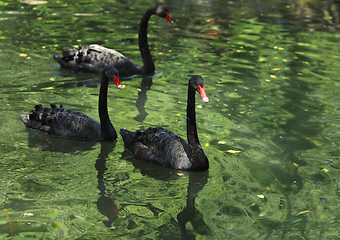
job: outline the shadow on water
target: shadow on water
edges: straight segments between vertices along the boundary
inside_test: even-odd
[[[152,80],[153,80],[153,76],[148,76],[150,77],[143,77],[141,83],[140,89],[141,89],[138,93],[138,97],[136,102],[136,106],[139,113],[134,119],[137,121],[142,122],[143,122],[146,117],[148,114],[145,110],[145,105],[147,98],[147,91],[150,90],[151,87],[153,83]]]
[[[116,141],[112,142],[100,142],[101,148],[95,164],[95,167],[97,171],[97,175],[98,183],[97,187],[99,191],[99,197],[97,201],[97,207],[99,212],[108,218],[108,220],[103,222],[105,226],[110,227],[115,219],[118,215],[118,210],[113,198],[111,194],[107,193],[106,188],[104,182],[104,174],[107,169],[106,166],[106,162],[109,155],[114,149],[116,145]],[[45,134],[45,133],[30,129],[27,129],[28,133],[28,139],[27,137],[28,147],[34,148],[37,147],[42,151],[59,152],[66,153],[81,152],[86,151],[93,150],[97,142],[85,141],[81,141],[69,139],[60,138]]]
[[[118,209],[115,203],[112,195],[107,192],[104,180],[104,174],[107,169],[106,164],[107,159],[109,154],[113,151],[116,145],[116,142],[100,142],[101,146],[100,154],[99,154],[95,164],[95,167],[97,171],[97,175],[98,183],[97,187],[100,192],[97,204],[98,211],[103,215],[107,217],[108,220],[103,222],[106,227],[110,227],[115,219],[118,215]]]
[[[153,178],[157,180],[165,181],[176,180],[180,179],[184,175],[189,175],[189,181],[187,189],[186,205],[181,212],[177,213],[177,219],[182,239],[195,239],[195,234],[210,235],[210,230],[204,221],[202,215],[196,208],[195,200],[199,193],[207,183],[209,175],[209,171],[199,172],[187,172],[179,170],[169,168],[161,166],[151,163],[134,159],[128,151],[123,151],[122,157],[132,163],[134,167],[140,169],[142,175],[147,176]],[[187,230],[187,223],[191,222],[192,230]],[[172,236],[173,240],[176,237]]]
[[[97,142],[85,141],[81,141],[70,139],[61,138],[52,136],[42,132],[28,128],[26,128],[28,133],[27,140],[27,146],[32,148],[37,147],[42,151],[59,152],[67,153],[88,151],[94,149],[93,147],[97,144]]]

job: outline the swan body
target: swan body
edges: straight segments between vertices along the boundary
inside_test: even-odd
[[[100,124],[96,121],[84,114],[75,110],[64,108],[61,104],[59,108],[54,104],[51,104],[51,108],[45,108],[40,104],[35,106],[35,110],[33,110],[27,115],[21,115],[20,118],[27,127],[45,132],[52,135],[64,138],[93,141],[112,141],[117,139],[117,134],[109,118],[107,108],[107,95],[108,83],[110,79],[114,79],[114,81],[119,88],[122,88],[119,82],[118,73],[116,69],[112,70],[103,71],[103,75],[100,88],[99,101],[99,110]]]
[[[205,92],[204,81],[201,76],[195,75],[189,81],[188,92],[187,115],[187,130],[188,144],[179,136],[172,132],[162,128],[149,128],[143,132],[139,131],[133,132],[121,128],[120,133],[123,139],[126,148],[130,150],[134,154],[136,159],[147,161],[155,163],[172,168],[177,169],[191,171],[203,171],[209,169],[209,162],[199,142],[196,125],[195,112],[195,91],[199,92],[204,102],[208,102],[209,100]]]
[[[54,56],[54,58],[61,66],[72,70],[99,73],[107,67],[114,66],[119,71],[120,75],[149,74],[153,74],[155,70],[154,63],[149,48],[147,34],[147,28],[150,17],[155,14],[167,20],[172,23],[167,9],[161,6],[157,6],[147,10],[141,20],[139,28],[139,47],[143,61],[143,66],[140,66],[134,63],[122,54],[117,51],[96,44],[92,44],[88,46],[79,46],[78,49],[70,49],[64,50],[62,56]]]

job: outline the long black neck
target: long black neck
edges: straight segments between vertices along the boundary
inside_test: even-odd
[[[187,113],[187,136],[189,147],[190,155],[189,159],[192,164],[192,169],[190,170],[204,170],[208,169],[209,165],[208,160],[201,147],[197,133],[196,123],[195,104],[195,90],[194,90],[189,81],[188,90]]]
[[[107,95],[109,82],[109,78],[104,73],[103,75],[100,88],[99,100],[99,104],[98,109],[99,107],[99,115],[100,119],[101,129],[102,140],[107,141],[113,140],[117,139],[117,134],[109,118],[107,106]]]
[[[139,47],[143,61],[143,74],[153,74],[155,70],[154,62],[153,61],[149,48],[148,42],[147,31],[148,23],[150,18],[155,12],[156,11],[152,8],[146,11],[141,20],[139,28]]]

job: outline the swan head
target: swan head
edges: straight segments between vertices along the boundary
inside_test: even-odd
[[[107,78],[112,79],[115,84],[116,84],[118,89],[122,89],[123,88],[121,84],[120,83],[119,77],[119,73],[117,69],[116,68],[112,66],[112,67],[107,68],[104,72],[104,74]]]
[[[169,12],[165,7],[161,6],[156,6],[154,10],[155,10],[155,14],[161,17],[166,19],[168,22],[173,23],[172,19],[170,17]]]
[[[204,79],[200,76],[199,75],[195,75],[191,77],[189,81],[191,86],[195,91],[199,92],[201,97],[204,102],[209,102],[209,99],[206,94],[205,89]]]

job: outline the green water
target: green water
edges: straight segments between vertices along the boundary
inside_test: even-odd
[[[64,70],[55,63],[52,56],[73,45],[96,43],[121,51],[133,61],[141,64],[137,39],[138,23],[143,12],[155,4],[150,1],[84,1],[0,1],[0,102],[1,106],[0,123],[0,239],[338,239],[340,222],[339,173],[339,118],[340,4],[334,1],[168,1],[164,1],[175,24],[171,24],[155,16],[150,20],[149,39],[157,71],[153,78],[122,79],[123,91],[110,85],[108,102],[111,119],[116,129],[125,128],[132,130],[145,129],[150,126],[161,126],[177,133],[185,138],[185,117],[187,81],[192,74],[200,74],[206,79],[206,93],[211,101],[205,105],[197,96],[197,121],[199,138],[210,163],[210,170],[199,174],[177,171],[137,161],[125,150],[121,138],[115,143],[93,143],[59,139],[25,128],[18,116],[30,111],[34,105],[56,103],[82,112],[98,120],[97,105],[100,80],[98,76]]]

